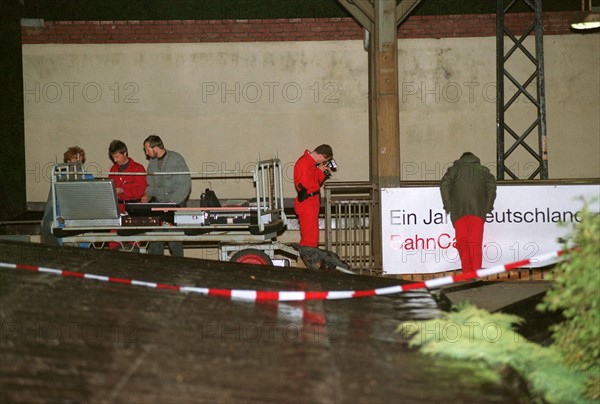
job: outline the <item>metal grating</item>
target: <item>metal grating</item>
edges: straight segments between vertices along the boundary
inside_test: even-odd
[[[373,214],[377,211],[379,200],[378,188],[370,182],[332,182],[324,185],[325,203],[325,248],[335,253],[355,270],[373,275],[381,275],[382,269],[379,254],[375,251],[372,243],[374,228]]]

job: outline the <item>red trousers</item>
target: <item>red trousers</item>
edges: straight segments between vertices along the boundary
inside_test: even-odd
[[[296,198],[295,205],[295,209],[299,222],[301,239],[299,245],[318,248],[319,240],[319,225],[318,220],[320,208],[320,200],[319,196],[312,196],[300,203]]]
[[[482,268],[482,247],[484,224],[484,219],[476,216],[468,215],[461,218],[454,223],[456,238],[456,243],[460,258],[463,273],[470,273]]]

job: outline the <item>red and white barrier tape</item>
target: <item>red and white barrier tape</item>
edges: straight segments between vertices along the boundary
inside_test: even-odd
[[[56,275],[64,277],[72,277],[96,280],[105,282],[125,284],[160,289],[164,289],[182,292],[197,293],[203,295],[250,301],[292,301],[345,299],[394,294],[416,289],[433,288],[447,285],[466,280],[488,276],[512,270],[532,264],[550,264],[555,262],[563,255],[564,251],[558,251],[527,259],[486,269],[481,269],[473,273],[442,277],[425,281],[367,290],[327,291],[271,291],[223,289],[173,285],[122,278],[76,272],[50,268],[0,262],[0,267],[25,270]]]

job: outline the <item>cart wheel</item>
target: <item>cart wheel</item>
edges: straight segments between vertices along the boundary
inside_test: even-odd
[[[242,263],[246,264],[265,265],[272,266],[273,264],[270,258],[267,254],[262,251],[258,249],[245,249],[239,251],[232,256],[230,260],[232,262]]]

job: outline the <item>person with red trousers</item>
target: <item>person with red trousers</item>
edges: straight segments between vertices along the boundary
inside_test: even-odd
[[[145,175],[119,175],[122,173],[146,173],[145,169],[143,165],[136,162],[128,155],[128,150],[126,144],[119,140],[113,140],[109,147],[109,154],[111,159],[114,163],[110,170],[109,179],[114,180],[116,192],[119,203],[119,209],[120,213],[125,213],[125,208],[124,203],[127,202],[133,203],[140,202],[145,193],[147,185],[147,180]]]
[[[301,246],[318,248],[319,240],[319,226],[318,219],[320,208],[320,189],[330,173],[326,164],[333,158],[333,150],[329,145],[323,144],[311,151],[306,150],[302,156],[296,161],[294,168],[294,184],[298,195],[295,199],[294,206],[299,222],[301,239],[299,244]]]
[[[482,268],[482,256],[483,234],[485,219],[487,214],[492,212],[496,195],[496,181],[489,169],[481,164],[479,158],[470,152],[465,152],[447,171],[441,180],[440,187],[444,210],[451,215],[451,220],[455,229],[456,246],[459,253],[463,274],[472,273]]]

